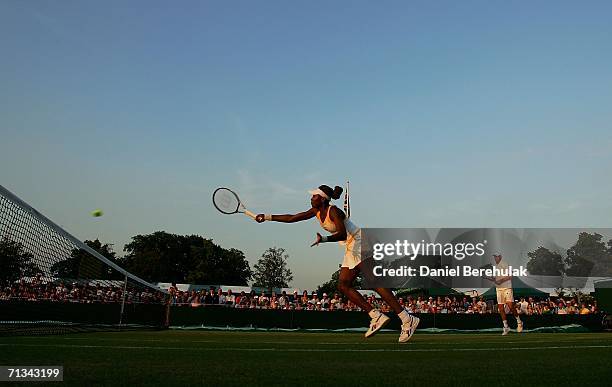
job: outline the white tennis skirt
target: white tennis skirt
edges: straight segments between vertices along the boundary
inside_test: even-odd
[[[346,267],[352,269],[356,267],[361,261],[361,229],[356,234],[352,235],[349,234],[347,241],[345,243],[345,252],[341,267]]]

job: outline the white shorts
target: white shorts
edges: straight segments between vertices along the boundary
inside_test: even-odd
[[[345,252],[343,260],[341,267],[346,267],[352,269],[356,267],[361,261],[361,229],[357,234],[353,236],[348,239],[345,245]]]
[[[512,302],[513,303],[514,301],[513,292],[512,288],[498,288],[496,289],[497,297],[497,303],[500,304],[504,304]]]

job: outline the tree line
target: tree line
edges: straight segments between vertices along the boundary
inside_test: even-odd
[[[270,289],[290,286],[293,276],[288,266],[289,256],[283,248],[271,247],[264,252],[252,269],[244,253],[238,249],[221,247],[209,239],[196,235],[179,235],[159,231],[150,234],[134,236],[124,248],[125,256],[118,257],[111,244],[103,243],[97,239],[84,241],[88,246],[129,272],[151,282],[164,282],[202,284],[223,284],[245,286],[251,281],[253,286]],[[612,276],[612,239],[605,241],[601,234],[582,232],[573,246],[566,250],[565,258],[561,253],[541,246],[528,254],[527,270],[533,275],[564,276]],[[52,277],[66,279],[88,279],[119,280],[123,278],[121,274],[83,250],[74,249],[68,257],[53,264],[49,270]],[[42,271],[35,257],[25,249],[23,245],[2,236],[0,240],[0,284],[12,283],[24,277],[33,276]],[[339,270],[332,275],[331,279],[318,287],[318,291],[332,293],[337,287]]]
[[[601,234],[583,232],[578,235],[578,240],[573,246],[566,250],[566,254],[564,258],[558,251],[553,251],[542,246],[527,254],[529,258],[527,265],[528,272],[533,275],[562,276],[572,276],[581,277],[598,276],[603,277],[612,276],[612,238],[606,243]]]
[[[204,284],[225,284],[245,286],[253,279],[253,286],[266,288],[287,287],[293,278],[292,273],[288,266],[289,255],[282,248],[272,247],[265,251],[252,270],[244,253],[238,249],[221,247],[209,239],[196,235],[179,235],[160,231],[149,234],[134,236],[124,248],[125,256],[118,257],[111,244],[102,242],[97,239],[83,241],[91,248],[129,272],[149,282],[162,282]],[[66,279],[91,279],[112,280],[124,278],[121,274],[108,265],[81,249],[73,249],[68,257],[51,265],[48,271],[51,277]],[[40,262],[19,243],[4,237],[0,240],[0,284],[15,282],[21,278],[33,276],[42,271]]]

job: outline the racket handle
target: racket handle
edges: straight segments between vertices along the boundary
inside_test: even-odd
[[[248,210],[245,210],[244,214],[245,212],[245,214],[253,219],[257,218],[256,217],[256,214],[255,214]]]

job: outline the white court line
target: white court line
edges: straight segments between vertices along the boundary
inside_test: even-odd
[[[255,352],[259,351],[278,352],[459,352],[482,351],[505,351],[528,350],[563,349],[591,349],[612,348],[612,345],[555,346],[529,347],[506,347],[484,348],[431,348],[385,349],[325,349],[303,348],[234,348],[230,347],[218,348],[176,347],[142,346],[118,346],[96,345],[74,345],[52,344],[20,344],[0,343],[0,347],[42,347],[65,348],[94,348],[117,349],[149,349],[153,350],[212,351],[234,351]]]
[[[361,345],[396,345],[399,343],[393,342],[329,342],[307,342],[285,341],[263,341],[249,342],[243,341],[239,344],[275,344],[288,345],[292,344],[297,345]],[[104,338],[66,337],[62,340],[106,341],[148,342],[183,342],[186,340],[134,339],[112,338]],[[478,344],[511,344],[544,343],[550,343],[550,340],[529,340],[507,341],[500,337],[500,341],[484,341],[472,340]],[[463,343],[457,342],[439,342],[435,341],[417,342],[412,341],[412,345],[457,345]],[[227,345],[229,341],[213,340],[189,340],[190,343],[214,343]],[[558,342],[569,343],[584,343],[585,339],[559,339]],[[599,342],[600,340],[595,338],[587,340]],[[40,340],[40,338],[32,337],[26,337],[29,339],[35,339]]]

